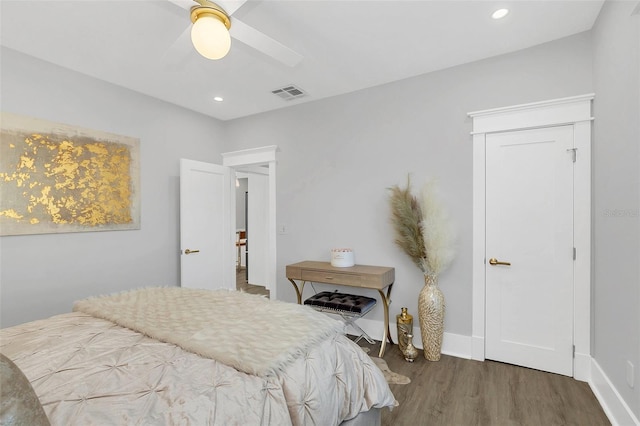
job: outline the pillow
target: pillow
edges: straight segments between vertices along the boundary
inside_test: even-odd
[[[28,425],[38,426],[51,425],[36,394],[29,381],[17,365],[4,355],[0,353],[0,424],[9,426]]]

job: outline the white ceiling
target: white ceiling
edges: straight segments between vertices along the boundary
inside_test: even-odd
[[[84,0],[64,1],[0,0],[0,44],[38,58],[223,120],[227,120],[350,92],[521,49],[588,30],[593,26],[604,0],[556,0],[512,1],[494,0],[456,1],[396,0],[378,1],[250,0],[231,16],[238,19],[302,54],[303,59],[297,66],[289,67],[237,41],[232,42],[231,52],[222,60],[212,61],[199,57],[183,33],[190,24],[189,12],[167,0]],[[272,90],[294,83],[309,94],[304,98],[286,101],[272,94]],[[489,17],[496,8],[505,6],[512,12],[501,21]],[[213,102],[213,96],[223,96],[224,102]]]

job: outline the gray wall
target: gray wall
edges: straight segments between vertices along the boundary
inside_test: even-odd
[[[595,323],[594,358],[638,418],[640,418],[640,180],[640,17],[631,15],[638,2],[608,1],[604,5],[593,31],[594,73],[595,100],[594,105],[594,247],[594,317]],[[635,388],[630,388],[626,382],[626,364],[629,360],[635,367]]]
[[[83,297],[151,285],[179,285],[179,157],[221,163],[221,149],[216,136],[222,134],[221,122],[151,98],[78,74],[3,48],[1,52],[1,110],[118,134],[140,138],[142,211],[141,230],[0,237],[0,323],[2,327],[70,311],[73,301]]]
[[[357,263],[396,267],[396,281],[393,291],[392,314],[398,313],[401,306],[407,306],[410,312],[417,313],[417,295],[424,282],[421,273],[395,245],[389,220],[388,187],[406,182],[407,173],[411,173],[416,189],[429,177],[438,178],[443,197],[458,231],[458,254],[450,269],[441,276],[440,282],[447,301],[445,332],[471,336],[471,289],[472,167],[471,124],[466,112],[588,93],[592,91],[592,65],[590,32],[578,35],[522,51],[358,92],[233,121],[228,124],[229,140],[235,142],[233,150],[275,144],[280,147],[277,174],[277,223],[286,225],[287,233],[278,236],[278,298],[295,301],[294,291],[284,276],[285,264],[307,259],[328,259],[331,247],[352,247]],[[377,307],[370,317],[382,320],[382,307]]]

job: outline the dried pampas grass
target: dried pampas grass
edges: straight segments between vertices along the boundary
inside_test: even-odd
[[[436,182],[432,180],[425,185],[418,198],[412,194],[410,178],[408,176],[406,188],[402,188],[397,185],[390,188],[391,219],[395,232],[395,242],[408,255],[424,274],[437,275],[444,271],[455,255],[453,230],[447,213],[440,202],[436,189]]]
[[[418,267],[424,271],[423,266],[425,264],[426,256],[425,246],[421,227],[422,213],[418,200],[412,195],[411,190],[410,178],[408,176],[406,188],[401,188],[397,185],[390,188],[391,193],[390,198],[392,221],[396,236],[395,243],[406,252]]]
[[[438,275],[448,267],[455,255],[454,241],[455,237],[449,216],[440,200],[437,188],[437,183],[434,179],[425,184],[421,192],[420,203],[422,211],[422,219],[421,226],[425,248],[427,254],[426,259],[425,266],[423,270],[426,274]]]

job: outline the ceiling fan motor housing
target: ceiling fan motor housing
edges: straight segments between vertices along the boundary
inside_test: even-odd
[[[226,12],[219,6],[214,3],[210,2],[204,2],[200,5],[191,7],[191,22],[194,23],[202,16],[209,15],[215,17],[223,23],[228,30],[231,26],[231,22]]]

